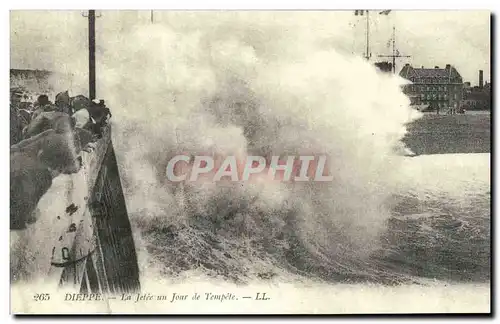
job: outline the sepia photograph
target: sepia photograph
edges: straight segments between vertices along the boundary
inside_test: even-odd
[[[339,10],[10,10],[9,15],[10,41],[10,312],[15,315],[64,314],[237,315],[284,315],[491,314],[491,238],[492,12],[485,10],[405,10],[383,9]]]

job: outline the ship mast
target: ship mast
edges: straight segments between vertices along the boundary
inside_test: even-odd
[[[393,72],[395,75],[396,71],[396,58],[408,58],[412,56],[408,55],[401,55],[397,49],[396,48],[396,29],[394,25],[393,27],[392,40],[392,54],[390,55],[378,55],[378,57],[381,57],[392,58],[392,66]]]

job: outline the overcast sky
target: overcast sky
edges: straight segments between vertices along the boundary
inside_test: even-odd
[[[397,60],[398,70],[405,63],[428,67],[454,65],[463,76],[464,81],[469,81],[474,85],[478,83],[478,70],[483,69],[485,81],[490,80],[490,13],[486,11],[392,11],[388,16],[380,15],[375,11],[370,14],[370,32],[372,59],[378,61],[377,55],[390,53],[391,48],[387,47],[394,25],[397,33],[397,47],[401,54],[411,55],[411,58]],[[154,11],[154,20],[156,24],[167,24],[180,33],[185,30],[191,30],[213,28],[223,22],[230,28],[232,21],[240,25],[258,23],[276,27],[277,32],[271,37],[279,37],[279,30],[286,30],[290,38],[290,30],[299,32],[317,39],[322,48],[335,48],[346,53],[364,55],[366,19],[355,15],[352,11],[289,12],[191,12],[193,13]],[[11,68],[19,68],[61,70],[65,71],[77,68],[87,70],[87,21],[80,11],[12,11],[11,16]],[[96,24],[98,49],[97,58],[99,62],[99,52],[112,50],[115,39],[112,35],[124,31],[136,24],[150,24],[150,11],[144,11],[104,11]]]

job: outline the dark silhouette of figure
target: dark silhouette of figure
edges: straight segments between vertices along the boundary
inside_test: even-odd
[[[52,179],[60,173],[67,174],[75,173],[79,171],[82,165],[82,160],[78,153],[80,151],[79,144],[73,137],[71,132],[57,132],[56,130],[50,129],[12,146],[10,152],[10,229],[24,229],[26,225],[36,221],[32,216],[33,212],[42,196],[45,194],[52,184]]]

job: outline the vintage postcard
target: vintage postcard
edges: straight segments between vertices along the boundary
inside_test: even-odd
[[[491,179],[491,13],[487,11],[357,10],[289,11],[46,10],[40,11],[14,10],[10,12],[10,254],[11,313],[16,314],[406,314],[491,313]]]

